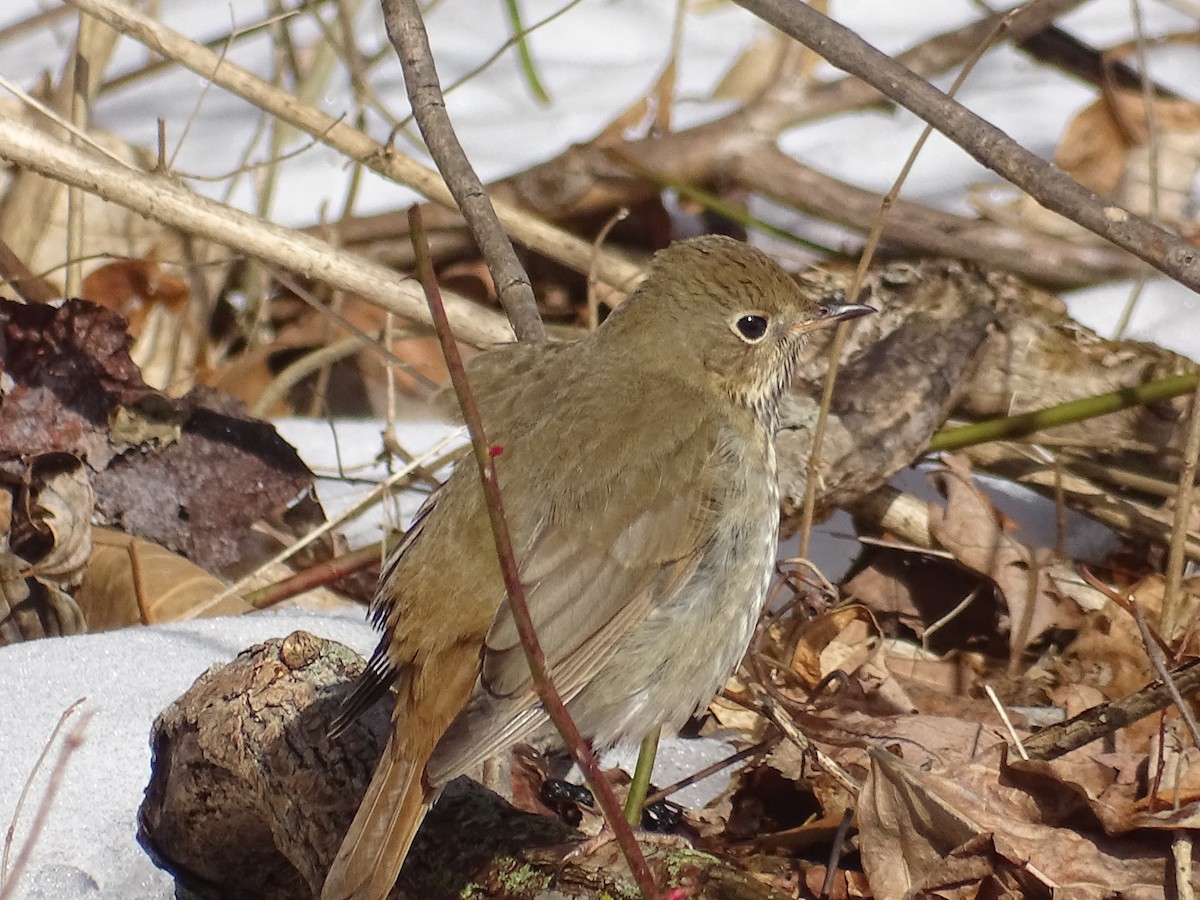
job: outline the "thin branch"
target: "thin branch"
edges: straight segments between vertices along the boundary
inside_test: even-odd
[[[1192,711],[1190,702],[1184,698],[1172,678],[1162,645],[1164,633],[1160,630],[1160,634],[1155,636],[1140,605],[1131,599],[1129,610],[1136,622],[1149,660],[1183,720],[1196,746],[1200,746],[1200,725]]]
[[[1194,661],[1180,667],[1171,673],[1171,687],[1157,681],[1119,700],[1093,707],[1064,722],[1045,728],[1025,740],[1026,750],[1032,760],[1052,760],[1080,747],[1114,733],[1172,704],[1176,695],[1190,696],[1200,689],[1200,661]]]
[[[34,847],[43,830],[62,783],[67,764],[82,743],[84,730],[92,717],[92,711],[88,710],[76,721],[64,737],[46,787],[22,847],[10,868],[9,861],[16,827],[34,778],[45,762],[57,738],[74,712],[87,698],[81,697],[68,706],[60,716],[24,784],[5,837],[3,853],[0,857],[0,900],[12,897],[31,856]]]
[[[540,342],[547,339],[530,282],[497,216],[486,190],[467,157],[449,119],[420,9],[415,0],[382,0],[385,27],[400,60],[413,113],[427,146],[483,256],[496,288],[497,294],[519,340]]]
[[[1057,289],[1135,276],[1145,265],[1112,245],[1082,244],[1051,235],[1039,234],[998,222],[966,217],[898,197],[882,231],[883,241],[892,249],[975,261]],[[868,231],[879,210],[882,195],[831,177],[791,158],[773,145],[747,149],[728,161],[728,176],[742,187],[784,205],[857,231]]]
[[[819,53],[832,64],[864,80],[930,124],[969,153],[974,158],[1032,196],[1039,203],[1124,248],[1187,287],[1200,291],[1200,248],[1101,197],[1012,140],[999,129],[974,114],[840,24],[823,15],[808,4],[791,0],[736,0],[742,6]]]
[[[371,303],[409,319],[429,323],[429,315],[417,286],[410,280],[359,255],[334,248],[317,238],[274,224],[200,196],[164,176],[147,174],[128,166],[119,165],[71,146],[21,122],[0,120],[0,157],[59,181],[75,185],[147,217],[345,291],[355,293]],[[511,341],[511,329],[501,317],[464,298],[455,296],[447,303],[461,339],[480,346]]]
[[[1077,422],[1129,408],[1179,396],[1196,390],[1200,382],[1200,374],[1183,374],[1164,378],[1100,395],[1067,402],[1039,410],[958,427],[946,428],[934,434],[927,449],[927,453],[954,450],[992,440],[1015,440],[1045,429]]]
[[[764,95],[761,108],[752,112],[754,122],[763,124],[770,133],[777,134],[791,127],[846,111],[879,104],[886,99],[871,85],[852,75],[834,80],[813,84],[795,79],[772,86]],[[991,40],[997,22],[1008,12],[989,14],[960,28],[933,36],[898,54],[895,59],[917,74],[929,79],[959,66],[976,51],[982,41]],[[1081,4],[1085,0],[1032,0],[1023,5],[1008,29],[1006,39],[1017,44],[1041,33],[1055,20]]]
[[[409,212],[410,229],[417,260],[417,271],[424,289],[453,386],[467,426],[486,501],[486,505],[510,608],[533,679],[538,697],[585,776],[644,896],[649,900],[656,900],[660,894],[618,800],[574,722],[552,681],[528,608],[505,513],[493,455],[441,299],[424,238],[419,207],[413,206]]]

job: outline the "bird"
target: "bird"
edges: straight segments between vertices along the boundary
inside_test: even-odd
[[[554,682],[582,734],[598,748],[640,739],[656,727],[676,727],[709,703],[744,655],[764,604],[777,551],[779,506],[774,439],[781,401],[810,332],[875,311],[837,295],[813,299],[767,254],[733,238],[711,235],[677,241],[655,255],[644,280],[595,330],[574,341],[511,344],[481,353],[467,369],[494,461],[525,597]],[[321,900],[379,900],[389,893],[425,814],[448,781],[546,727],[548,716],[538,699],[508,602],[476,464],[465,460],[430,497],[383,567],[370,615],[383,637],[332,726],[337,730],[392,689],[396,694],[390,736],[366,793],[325,879]]]

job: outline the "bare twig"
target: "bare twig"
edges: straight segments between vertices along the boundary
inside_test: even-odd
[[[989,684],[984,686],[985,693],[1000,717],[1019,756],[1024,760],[1028,760],[1029,758],[1022,741],[1014,726],[1009,714],[992,686]]]
[[[780,738],[774,737],[747,747],[692,773],[677,781],[648,795],[645,799],[644,806],[650,806],[727,768],[750,758],[771,751],[778,743]]]
[[[379,307],[417,321],[429,322],[429,315],[416,285],[393,271],[353,253],[337,250],[324,241],[271,223],[197,195],[167,177],[143,173],[71,147],[27,125],[13,121],[0,122],[0,157],[69,184],[76,184],[91,192],[153,219],[235,249],[339,289],[353,292]],[[447,301],[459,338],[480,346],[512,340],[510,328],[501,317],[459,296]]]
[[[830,362],[823,386],[817,418],[813,430],[813,442],[808,461],[800,528],[800,540],[798,554],[802,557],[807,557],[815,508],[821,451],[842,355],[852,329],[853,323],[843,322],[838,326],[828,353]],[[850,297],[855,298],[861,290],[886,222],[902,187],[933,130],[932,125],[927,125],[918,137],[891,187],[882,199],[854,274],[849,290]],[[952,84],[948,97],[954,97],[985,51],[1009,24],[1012,14],[999,19],[993,28],[968,59]]]
[[[242,594],[243,600],[256,609],[263,609],[316,588],[330,585],[373,564],[378,564],[386,554],[386,541],[379,541],[302,570],[288,577]]]
[[[420,131],[484,258],[496,288],[497,294],[519,340],[544,341],[546,336],[529,280],[498,218],[486,191],[465,154],[449,119],[420,10],[415,0],[382,0],[385,26],[403,68],[406,88]]]
[[[874,86],[852,75],[815,85],[807,83],[798,84],[793,80],[772,85],[750,113],[752,119],[764,132],[776,134],[796,125],[881,102],[886,99]],[[960,28],[933,36],[897,55],[896,60],[919,76],[930,78],[959,66],[975,53],[982,42],[993,39],[997,22],[1008,12],[989,14]],[[1042,32],[1058,18],[1081,4],[1084,0],[1033,0],[1022,5],[1016,19],[1012,21],[1005,37],[1015,42],[1021,42]]]
[[[892,205],[893,213],[885,223],[882,238],[891,249],[977,261],[1046,285],[1060,288],[1134,276],[1145,264],[1109,244],[1087,245],[994,222],[959,215],[899,197]],[[745,149],[726,164],[726,177],[752,192],[758,193],[779,203],[857,231],[867,231],[877,216],[881,195],[840,180],[798,162],[773,145]]]
[[[1195,745],[1200,747],[1200,726],[1191,710],[1190,703],[1183,696],[1171,676],[1165,654],[1160,644],[1163,636],[1160,629],[1160,636],[1154,635],[1139,604],[1131,600],[1129,608],[1141,634],[1148,658],[1170,696],[1180,715],[1184,721]]]
[[[855,33],[821,14],[813,6],[788,0],[736,0],[742,6],[816,51],[837,67],[859,77],[935,127],[980,162],[1030,194],[1036,201],[1129,251],[1185,286],[1200,291],[1200,248],[1091,192],[1060,170],[1014,142],[999,129],[965,109],[899,63],[867,44]]]
[[[486,501],[486,505],[510,608],[540,701],[585,775],[590,786],[644,896],[649,900],[656,900],[660,895],[631,828],[625,820],[621,806],[599,767],[599,763],[580,733],[553,683],[529,612],[508,526],[493,457],[451,328],[442,306],[439,289],[434,278],[421,224],[419,207],[413,206],[409,214],[418,274],[424,289],[453,386],[467,426]]]
[[[1200,689],[1200,661],[1193,661],[1171,672],[1171,688],[1158,681],[1122,699],[1090,708],[1069,720],[1044,729],[1027,738],[1024,743],[1031,760],[1051,760],[1128,726],[1164,708],[1174,702],[1173,694],[1190,696]]]

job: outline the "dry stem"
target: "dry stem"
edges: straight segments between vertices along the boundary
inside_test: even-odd
[[[461,146],[448,115],[420,10],[414,0],[382,0],[385,26],[404,70],[406,88],[415,118],[427,145],[484,258],[501,302],[518,339],[524,341],[544,341],[546,336],[529,279],[500,223],[486,191]]]
[[[417,321],[430,322],[417,285],[389,269],[353,253],[337,250],[323,241],[196,195],[167,177],[140,172],[70,146],[20,122],[0,122],[0,157],[65,183],[75,185],[147,217],[238,250],[283,268],[356,294],[382,308]],[[479,346],[511,341],[511,329],[501,317],[462,297],[448,297],[448,309],[460,337]]]

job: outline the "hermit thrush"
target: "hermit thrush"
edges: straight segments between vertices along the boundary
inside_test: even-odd
[[[599,747],[641,737],[656,725],[676,726],[708,703],[744,654],[763,605],[775,553],[779,515],[773,439],[779,404],[808,331],[873,311],[864,305],[813,301],[767,255],[723,236],[677,242],[656,256],[646,280],[595,332],[573,343],[510,346],[478,356],[469,375],[491,445],[527,601],[554,680],[582,733]],[[392,732],[368,791],[326,879],[322,900],[386,897],[426,811],[449,780],[543,727],[548,719],[536,696],[508,605],[476,466],[468,460],[434,494],[386,565],[371,615],[385,633],[343,714],[343,719],[397,686]]]

